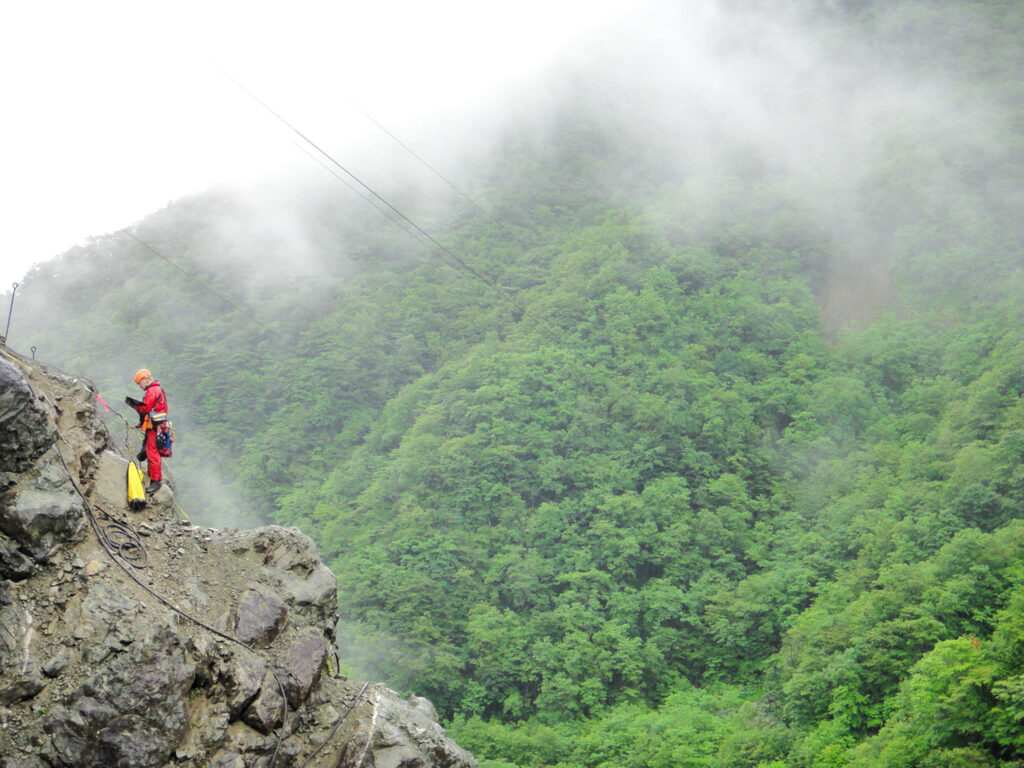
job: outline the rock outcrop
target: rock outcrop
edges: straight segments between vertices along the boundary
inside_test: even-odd
[[[126,510],[126,463],[98,414],[92,385],[0,348],[0,639],[0,768],[472,768],[476,761],[445,734],[430,703],[417,697],[407,700],[382,685],[360,685],[338,676],[333,641],[337,602],[335,577],[321,562],[313,542],[297,529],[276,527],[239,531],[204,530],[179,517],[166,483],[141,513]]]

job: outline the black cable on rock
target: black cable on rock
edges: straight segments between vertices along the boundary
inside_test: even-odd
[[[100,531],[101,541],[107,551],[114,554],[126,563],[134,568],[148,568],[148,553],[139,534],[126,522],[119,520],[102,508],[97,506],[98,510],[109,520]]]
[[[366,682],[343,713],[337,720],[329,733],[321,743],[307,758],[298,768],[306,768],[314,758],[323,748],[327,743],[331,741],[342,723],[347,717],[371,683]]]

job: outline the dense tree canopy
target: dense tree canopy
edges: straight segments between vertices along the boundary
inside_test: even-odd
[[[116,393],[142,363],[157,372],[169,393],[180,437],[172,467],[179,498],[197,521],[237,525],[265,521],[298,526],[315,538],[339,580],[341,654],[350,672],[428,696],[486,768],[737,767],[1024,766],[1024,297],[1021,49],[1024,21],[1017,3],[826,3],[813,17],[827,31],[868,30],[878,54],[895,53],[916,73],[942,73],[956,98],[996,105],[998,143],[966,151],[952,127],[889,137],[837,221],[823,223],[816,189],[796,190],[792,176],[738,152],[710,197],[685,193],[643,139],[596,108],[584,84],[543,135],[514,130],[478,174],[492,217],[464,203],[410,208],[442,232],[440,249],[310,183],[303,194],[304,261],[289,240],[261,235],[242,199],[227,191],[176,202],[124,233],[98,239],[31,273],[18,299],[42,356]]]

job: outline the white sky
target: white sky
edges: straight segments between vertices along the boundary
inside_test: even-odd
[[[547,62],[592,34],[637,11],[638,3],[627,0],[369,0],[262,2],[199,2],[153,3],[144,1],[7,2],[0,11],[0,207],[0,295],[33,265],[58,255],[77,243],[125,227],[171,201],[221,182],[258,178],[302,156],[285,129],[221,74],[228,73],[313,138],[371,130],[364,119],[354,120],[350,99],[401,137],[438,114],[450,115],[493,98],[502,88],[537,73]]]

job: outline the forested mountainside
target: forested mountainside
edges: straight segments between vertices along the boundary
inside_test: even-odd
[[[30,273],[20,294],[10,344],[93,378],[113,403],[140,364],[153,369],[169,393],[179,438],[171,468],[180,500],[195,518],[236,525],[266,520],[299,527],[315,539],[339,581],[341,656],[356,672],[432,698],[458,740],[489,767],[731,766],[736,768],[1024,765],[1024,406],[1023,13],[1018,3],[832,3],[803,14],[725,3],[714,52],[726,73],[766,86],[753,105],[714,100],[728,77],[705,90],[662,73],[644,86],[576,74],[543,114],[518,115],[487,155],[459,177],[474,200],[411,187],[386,192],[434,240],[376,213],[330,180],[294,180],[260,199],[227,190],[173,203],[125,232],[99,238]],[[216,491],[246,499],[251,520],[225,519]]]

